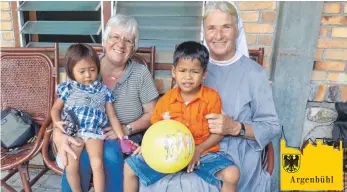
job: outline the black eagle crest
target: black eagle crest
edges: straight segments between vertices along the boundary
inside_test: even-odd
[[[298,171],[300,167],[300,156],[302,155],[294,154],[285,154],[287,155],[283,155],[283,161],[282,165],[284,170],[289,173],[294,173]]]

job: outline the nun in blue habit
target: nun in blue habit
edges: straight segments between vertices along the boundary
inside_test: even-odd
[[[271,192],[271,177],[261,165],[261,154],[265,146],[280,135],[280,128],[277,115],[274,104],[271,87],[270,87],[267,74],[263,67],[249,58],[247,44],[242,22],[237,9],[231,2],[209,2],[206,3],[204,14],[204,44],[208,47],[210,54],[210,59],[205,84],[210,87],[218,91],[222,100],[222,104],[223,114],[208,114],[210,132],[222,134],[226,137],[220,143],[221,151],[225,153],[230,160],[235,163],[240,170],[241,174],[238,184],[238,192]],[[212,185],[205,182],[193,173],[179,172],[177,173],[168,175],[151,186],[145,186],[140,183],[140,192],[219,192],[221,185]]]

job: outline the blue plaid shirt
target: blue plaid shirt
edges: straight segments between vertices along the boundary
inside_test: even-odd
[[[64,110],[72,110],[75,114],[78,119],[79,123],[79,128],[78,132],[89,132],[97,134],[102,135],[101,129],[108,126],[108,118],[105,110],[105,106],[106,102],[113,102],[115,99],[112,93],[111,89],[107,88],[106,85],[98,81],[95,82],[88,86],[82,85],[75,81],[69,80],[69,81],[62,83],[58,85],[57,94],[60,99],[64,101]]]

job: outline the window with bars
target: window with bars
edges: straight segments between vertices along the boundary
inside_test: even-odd
[[[21,41],[22,46],[31,47],[40,47],[53,46],[53,42],[59,42],[60,55],[64,55],[67,47],[73,43],[81,42],[96,45],[101,45],[101,34],[102,28],[101,23],[101,17],[102,13],[101,8],[101,1],[22,1],[17,4],[21,22],[19,21]]]
[[[156,46],[156,63],[172,63],[172,58],[174,49],[177,44],[190,40],[199,41],[201,40],[201,29],[202,13],[203,1],[196,2],[190,1],[191,2],[177,1],[141,1],[131,2],[119,1],[115,3],[115,12],[127,15],[133,16],[139,24],[140,36],[140,40],[139,45],[145,47],[152,46]]]
[[[23,1],[18,3],[18,10],[20,14],[20,33],[22,46],[33,47],[53,46],[53,42],[60,42],[60,55],[64,55],[66,48],[72,43],[80,42],[89,43],[95,45],[101,45],[102,25],[102,14],[101,1]],[[190,40],[201,41],[201,26],[203,2],[163,1],[112,1],[114,13],[120,13],[132,16],[136,19],[139,25],[140,35],[140,47],[156,46],[156,63],[162,63],[171,64],[173,51],[176,45],[184,41]]]

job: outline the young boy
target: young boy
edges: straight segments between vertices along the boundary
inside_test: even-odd
[[[209,56],[207,48],[199,43],[190,41],[179,44],[174,53],[174,65],[172,69],[172,75],[175,79],[178,87],[170,90],[158,101],[152,115],[151,122],[153,124],[164,119],[163,115],[184,124],[188,127],[192,134],[196,145],[193,157],[187,168],[187,172],[193,172],[210,184],[218,185],[222,180],[222,192],[233,192],[237,191],[237,185],[240,174],[238,168],[225,156],[219,152],[219,147],[218,143],[222,140],[223,136],[215,134],[210,134],[208,126],[208,122],[204,115],[211,113],[221,114],[221,99],[216,91],[203,85],[202,81],[205,77]],[[135,155],[125,159],[124,176],[124,192],[138,192],[138,177],[140,182],[147,186],[156,182],[165,176],[165,174],[157,172],[148,166],[141,155]]]

